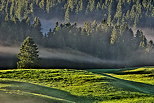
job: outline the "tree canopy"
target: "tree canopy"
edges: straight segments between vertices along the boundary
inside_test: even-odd
[[[20,20],[26,17],[34,17],[36,16],[49,19],[56,18],[67,21],[74,21],[78,22],[78,21],[95,20],[99,21],[106,20],[107,20],[109,24],[112,23],[117,23],[117,24],[125,22],[132,26],[150,26],[154,25],[153,21],[154,19],[154,1],[152,0],[0,0],[0,14],[4,16],[5,20],[14,20],[17,18]]]
[[[39,64],[39,58],[38,51],[39,53],[37,45],[35,44],[32,38],[28,37],[27,37],[22,44],[20,50],[20,52],[17,57],[18,57],[19,61],[17,63],[17,68],[22,69],[37,68],[38,68]]]

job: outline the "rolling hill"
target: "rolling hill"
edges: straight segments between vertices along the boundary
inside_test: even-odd
[[[21,102],[27,103],[35,101],[46,103],[74,103],[115,103],[115,101],[118,103],[141,103],[139,102],[146,103],[151,103],[154,99],[154,91],[153,93],[154,88],[152,76],[154,68],[131,68],[129,69],[90,69],[86,70],[64,69],[52,69],[48,70],[42,69],[30,69],[8,70],[0,70],[0,97],[7,103],[11,101],[15,101],[15,103]],[[138,73],[136,78],[133,73]],[[152,81],[148,82],[147,77]],[[19,99],[13,100],[14,97]],[[142,78],[143,82],[139,80]],[[27,99],[23,99],[24,96]],[[128,74],[125,73],[130,73]],[[128,78],[123,78],[126,77]]]

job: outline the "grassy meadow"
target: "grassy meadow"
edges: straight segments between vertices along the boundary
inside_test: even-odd
[[[92,69],[86,70],[64,69],[24,69],[4,70],[0,70],[0,103],[153,103],[154,99],[154,78],[153,74],[154,72],[154,68],[150,68],[138,68],[116,69]]]

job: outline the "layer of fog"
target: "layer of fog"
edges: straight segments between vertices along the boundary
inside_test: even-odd
[[[76,63],[83,63],[92,64],[101,65],[105,64],[104,65],[116,64],[123,65],[121,64],[125,62],[118,61],[104,60],[103,60],[93,56],[89,55],[85,53],[70,49],[66,48],[67,49],[52,49],[39,47],[39,52],[40,58],[48,59],[53,60],[51,59],[56,60],[54,59],[59,60],[64,60]],[[0,46],[0,60],[2,56],[3,58],[7,57],[15,56],[17,55],[19,51],[19,47],[4,47]],[[8,62],[6,61],[0,61],[0,64],[1,66],[1,63]],[[48,63],[50,64],[50,60]]]
[[[56,22],[59,22],[59,24],[64,23],[66,22],[56,19],[47,19],[49,20],[41,18],[40,17],[41,27],[42,25],[41,29],[42,28],[41,32],[44,34],[49,32],[50,29],[53,30],[56,24]],[[82,25],[83,27],[83,23],[77,23],[77,26],[81,27]],[[72,22],[71,21],[71,23],[72,23]]]
[[[41,23],[42,27],[42,32],[43,34],[48,33],[51,28],[53,30],[57,21],[60,23],[64,23],[64,21],[61,21],[57,19],[50,19],[48,20],[40,18]],[[132,28],[134,32],[134,33],[138,30],[142,30],[144,34],[148,40],[153,40],[154,42],[154,28]],[[84,23],[78,23],[77,26],[79,26],[79,27],[84,25],[82,24]]]
[[[151,28],[140,28],[146,36],[148,40],[153,40],[154,42],[154,27],[153,29]]]
[[[0,56],[11,56],[15,55],[19,52],[19,48],[17,47],[12,47],[4,46],[0,46]]]
[[[56,23],[58,20],[56,19],[48,20],[44,19],[40,19],[41,23],[42,28],[41,26],[42,30],[41,32],[44,34],[48,32],[49,32],[49,30],[54,28]]]
[[[41,58],[46,58],[59,59],[63,59],[73,61],[78,61],[93,62],[98,63],[102,62],[102,60],[92,56],[86,54],[81,52],[70,49],[69,50],[65,49],[54,49],[44,48],[40,47],[39,50],[40,59]],[[17,55],[19,52],[19,47],[8,47],[0,46],[0,56],[10,56]]]
[[[99,58],[92,56],[82,52],[70,49],[47,49],[44,48],[40,50],[40,57],[42,58],[46,58],[59,59],[71,61],[76,62],[83,62],[87,63],[102,64],[111,64],[120,63],[120,62],[108,60],[103,60]]]
[[[58,60],[59,62],[56,61],[57,65],[66,64],[63,62],[70,61],[69,67],[70,67],[74,68],[72,64],[71,66],[71,62],[81,64],[85,63],[84,68],[88,67],[88,65],[97,65],[98,68],[111,67],[126,67],[135,66],[142,65],[140,66],[148,65],[152,65],[154,60],[154,58],[152,58],[154,55],[154,53],[148,54],[141,54],[140,51],[137,51],[135,52],[131,55],[122,61],[116,60],[103,60],[99,58],[92,56],[82,52],[70,49],[71,48],[61,49],[55,49],[39,47],[39,52],[40,58],[45,59],[43,60],[48,60],[50,61],[45,61],[45,65],[48,65],[50,68],[50,64],[51,64],[51,67],[54,62],[54,60]],[[6,64],[10,66],[16,64],[16,63],[12,57],[16,57],[16,56],[19,52],[19,47],[4,47],[0,46],[0,66],[2,67],[6,65]],[[9,59],[6,59],[7,58]]]
[[[70,49],[66,48],[67,49],[51,49],[47,48],[39,47],[40,54],[40,58],[51,59],[60,59],[69,61],[78,62],[92,63],[97,64],[106,64],[110,65],[111,64],[124,65],[128,65],[132,64],[132,65],[139,61],[139,60],[143,62],[144,64],[144,61],[149,63],[153,60],[151,60],[152,54],[150,57],[145,55],[139,55],[139,53],[138,52],[134,52],[134,54],[130,55],[128,59],[124,61],[117,61],[107,60],[103,60],[99,58],[89,55],[85,53]],[[0,57],[11,56],[16,56],[19,51],[19,47],[8,47],[0,46]],[[42,27],[42,31],[43,33],[47,33],[51,27],[52,30],[54,28],[57,21],[59,21],[59,23],[63,23],[63,21],[60,21],[56,19],[47,20],[43,19],[39,19],[41,20]],[[146,36],[148,40],[154,40],[154,29],[148,28],[137,28],[137,29],[133,29],[134,33],[139,29],[140,31],[141,29]],[[80,26],[83,24],[79,23],[78,26]],[[3,62],[1,61],[0,61],[1,64]],[[137,56],[137,60],[136,58],[135,56]]]
[[[154,42],[154,28],[134,28],[136,29],[133,28],[134,33],[136,33],[137,30],[142,30],[144,35],[145,35],[148,40],[153,40]]]

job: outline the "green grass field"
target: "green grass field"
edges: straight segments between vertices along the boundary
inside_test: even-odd
[[[126,69],[94,69],[86,70],[64,69],[47,69],[49,70],[41,69],[25,69],[5,70],[0,70],[0,103],[153,103],[154,99],[154,78],[153,74],[154,72],[154,68],[128,68]]]

